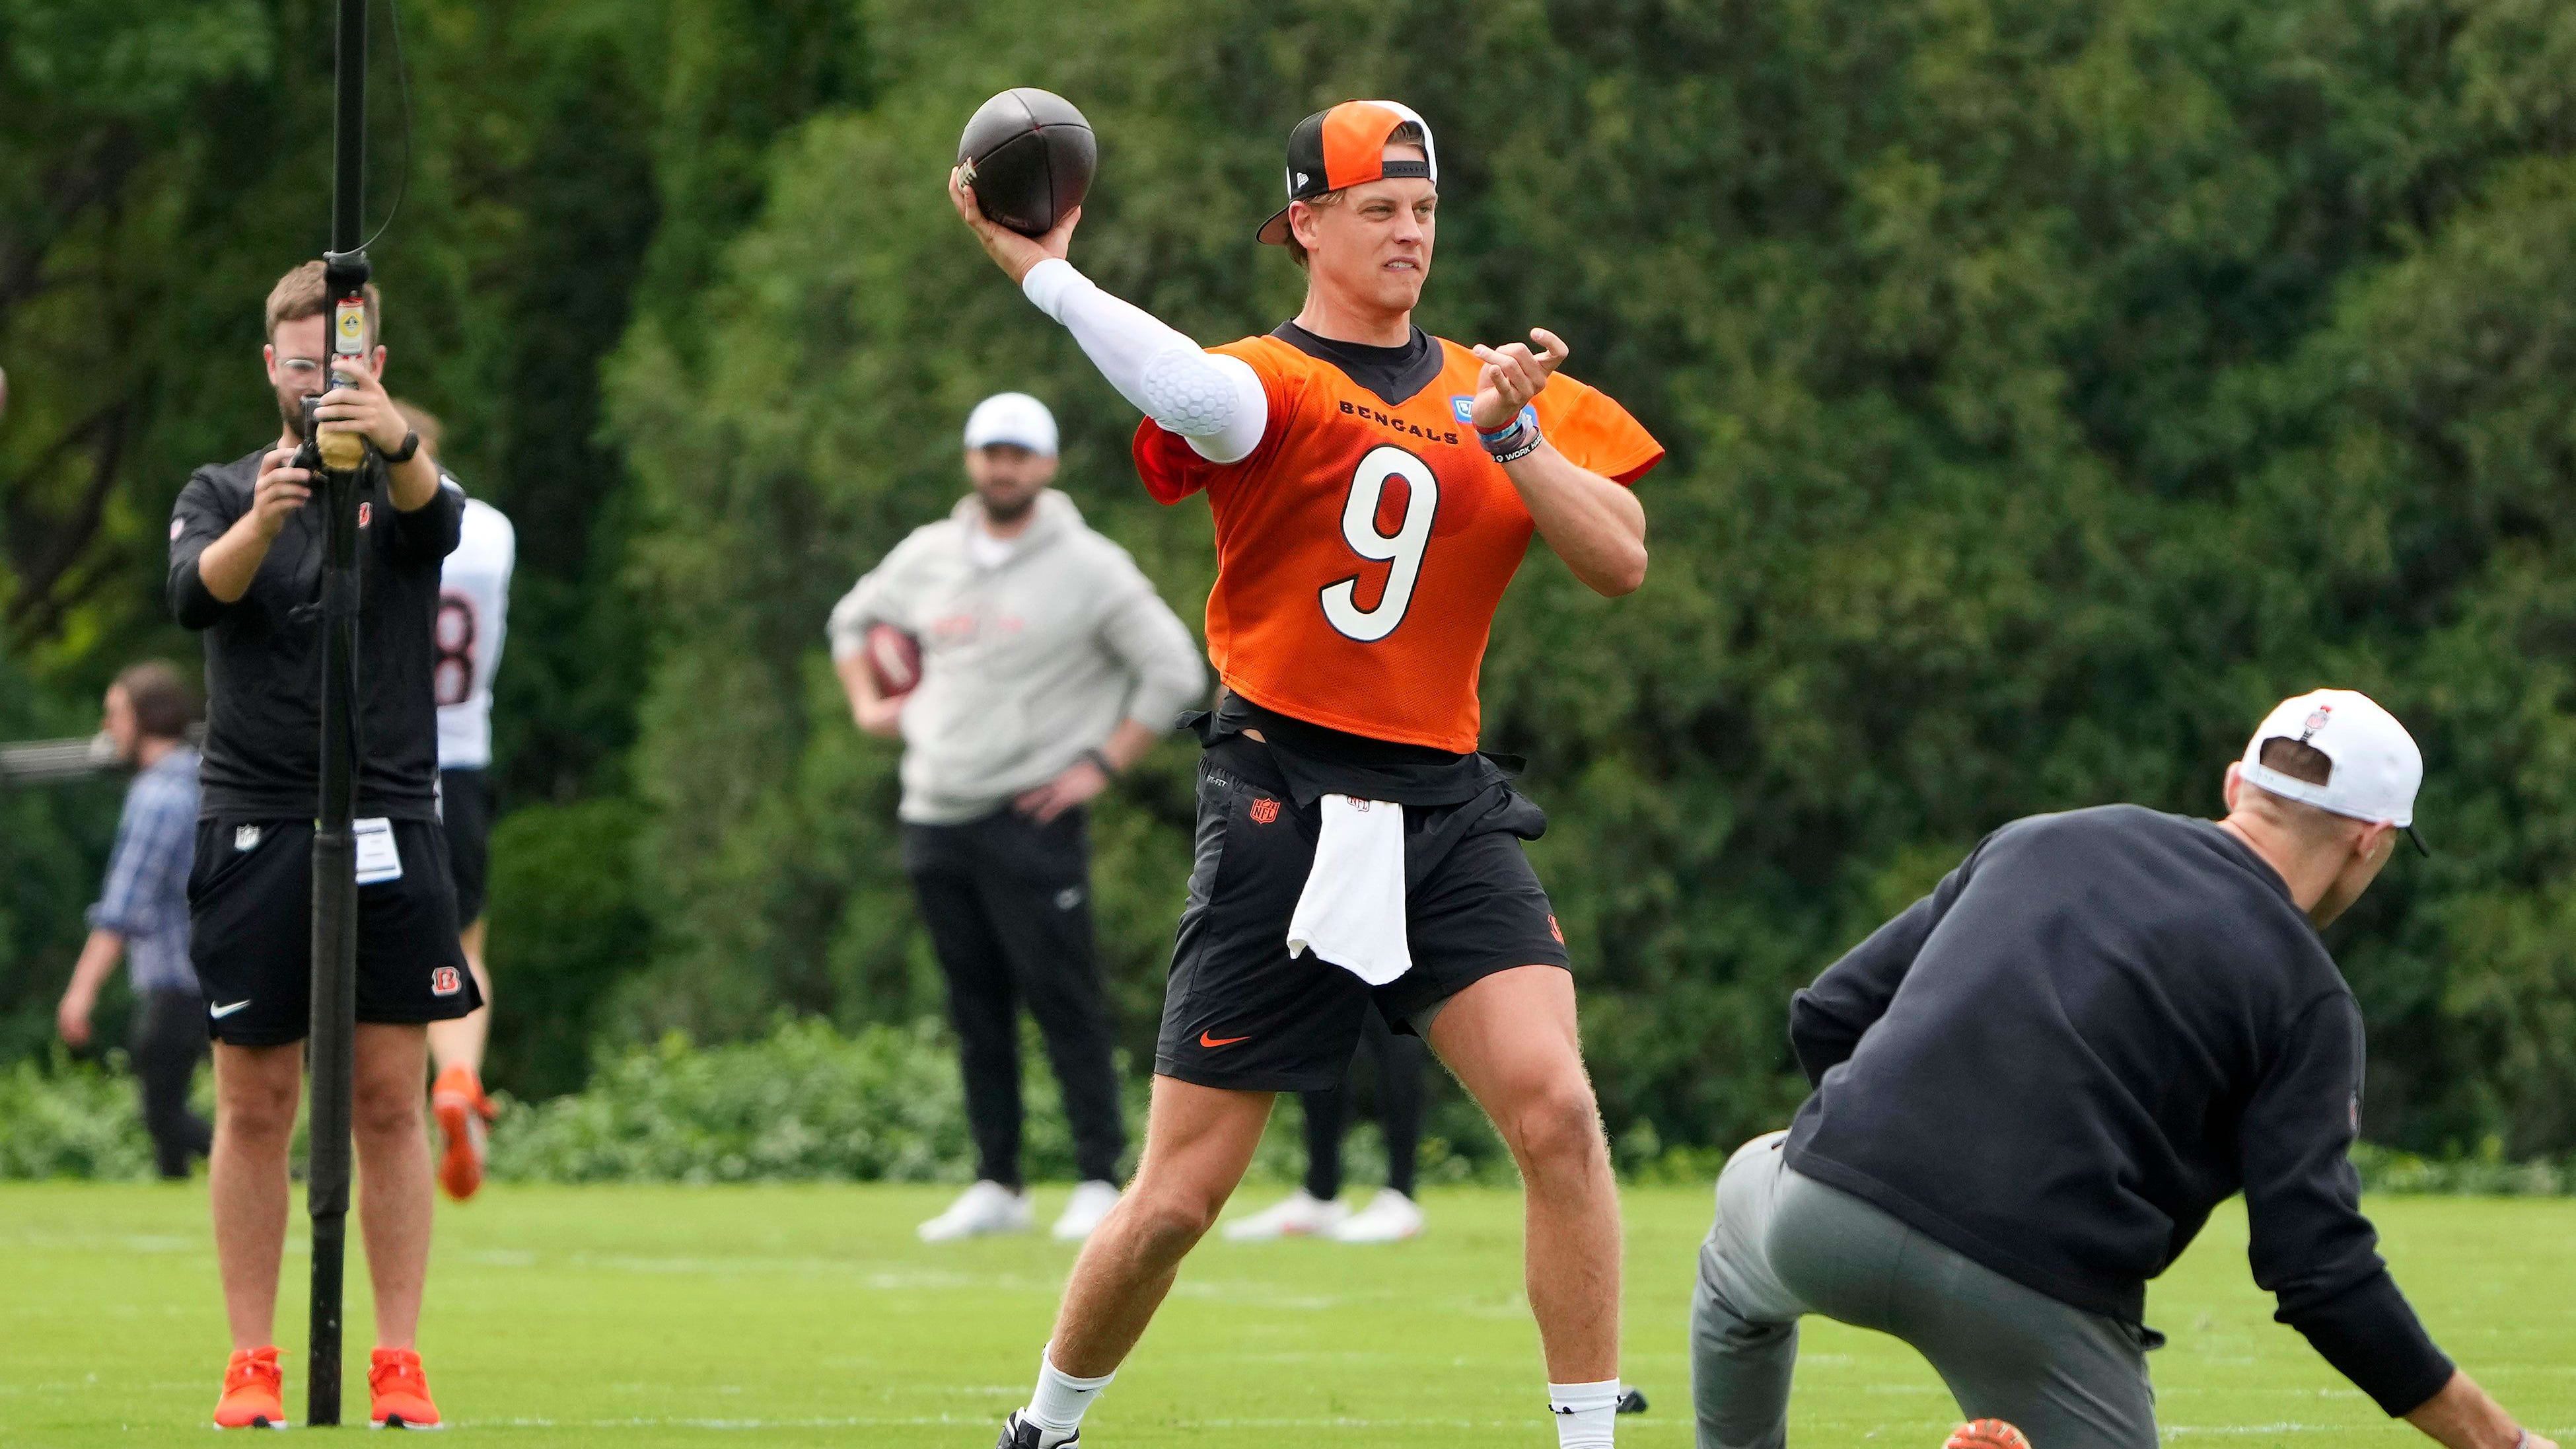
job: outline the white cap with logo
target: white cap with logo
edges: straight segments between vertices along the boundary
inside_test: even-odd
[[[2420,749],[2399,721],[2375,701],[2355,690],[2321,689],[2283,701],[2274,708],[2252,735],[2239,768],[2240,777],[2268,792],[2339,815],[2404,829],[2420,850],[2426,849],[2412,828],[2412,806],[2424,773]],[[2331,761],[2328,782],[2313,784],[2265,766],[2259,761],[2263,745],[2273,738],[2288,738],[2319,750]]]
[[[1037,399],[1021,392],[1005,392],[987,398],[972,411],[964,429],[964,446],[969,450],[998,445],[1016,445],[1043,456],[1055,456],[1058,450],[1058,430],[1049,409]]]

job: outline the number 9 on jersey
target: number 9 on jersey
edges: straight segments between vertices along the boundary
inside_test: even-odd
[[[1356,469],[1342,513],[1342,531],[1346,544],[1362,558],[1392,564],[1377,606],[1361,609],[1356,601],[1360,580],[1356,575],[1325,587],[1319,597],[1330,625],[1347,637],[1365,643],[1384,639],[1400,625],[1412,599],[1438,507],[1438,481],[1428,465],[1403,449],[1383,444],[1364,456]],[[1400,479],[1408,486],[1403,521],[1393,536],[1380,533],[1377,518],[1388,480]]]

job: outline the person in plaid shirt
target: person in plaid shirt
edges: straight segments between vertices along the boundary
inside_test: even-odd
[[[199,805],[198,754],[186,741],[197,703],[175,667],[153,660],[124,670],[106,692],[103,727],[122,762],[140,771],[126,795],[116,841],[100,899],[88,912],[92,930],[58,1010],[58,1032],[74,1048],[88,1045],[98,992],[121,956],[126,960],[136,1005],[129,1054],[141,1088],[143,1115],[163,1178],[185,1179],[192,1158],[208,1155],[211,1138],[209,1124],[187,1109],[194,1069],[207,1052],[206,1007],[189,959],[189,914],[186,893]]]

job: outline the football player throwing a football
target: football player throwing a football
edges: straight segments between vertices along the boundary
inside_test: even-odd
[[[1306,118],[1289,139],[1286,206],[1259,230],[1307,272],[1307,300],[1292,322],[1210,350],[1092,284],[1066,258],[1079,211],[1035,239],[988,222],[963,178],[951,175],[952,202],[992,258],[1145,415],[1132,447],[1145,488],[1166,504],[1206,493],[1220,560],[1206,612],[1207,645],[1227,694],[1196,726],[1203,742],[1195,860],[1168,981],[1145,1146],[1132,1187],[1082,1251],[1048,1342],[1034,1399],[1005,1425],[1005,1449],[1057,1449],[1075,1442],[1083,1412],[1128,1354],[1247,1167],[1277,1093],[1331,1087],[1343,1078],[1372,996],[1391,1024],[1426,1038],[1498,1126],[1525,1180],[1527,1280],[1562,1446],[1608,1447],[1618,1393],[1619,1220],[1614,1178],[1580,1051],[1568,949],[1520,843],[1542,833],[1545,817],[1479,749],[1478,672],[1496,607],[1536,531],[1584,584],[1608,597],[1635,591],[1646,577],[1645,514],[1629,488],[1664,451],[1615,401],[1559,372],[1568,348],[1546,330],[1496,348],[1431,338],[1411,321],[1435,253],[1438,164],[1431,128],[1406,106],[1353,100]]]

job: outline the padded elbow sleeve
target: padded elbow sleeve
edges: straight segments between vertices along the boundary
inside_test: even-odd
[[[1140,382],[1149,413],[1163,428],[1186,437],[1207,437],[1221,431],[1233,413],[1237,396],[1232,381],[1215,364],[1216,358],[1196,349],[1177,349],[1163,353],[1148,363]]]
[[[1159,426],[1188,440],[1195,451],[1214,462],[1231,463],[1249,455],[1259,442],[1267,422],[1267,401],[1258,375],[1240,359],[1190,348],[1166,351],[1149,362],[1139,383],[1147,411]]]

